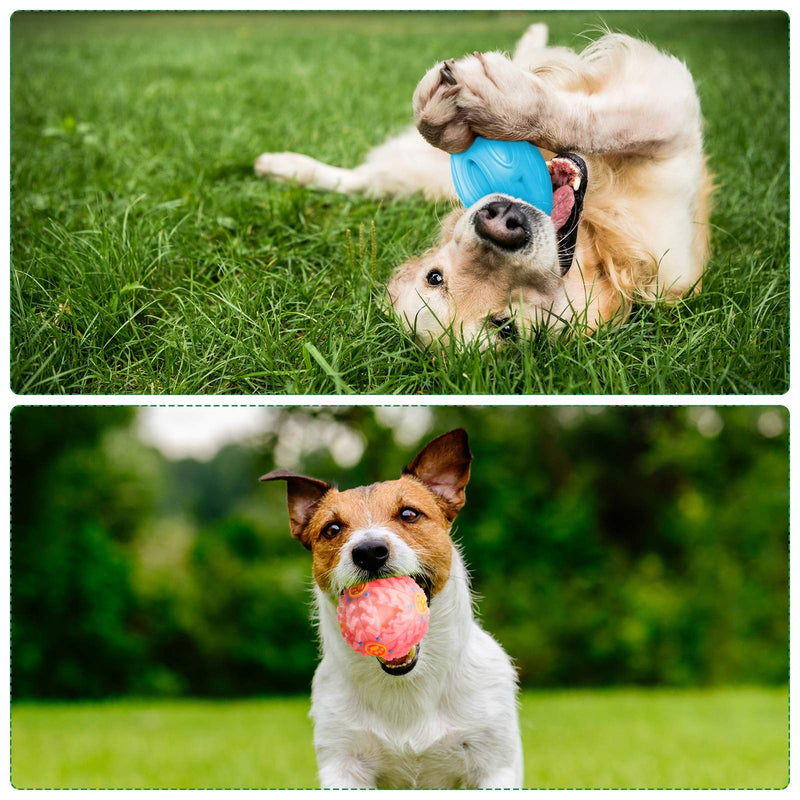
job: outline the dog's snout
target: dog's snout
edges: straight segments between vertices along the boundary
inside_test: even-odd
[[[510,200],[499,200],[490,202],[478,210],[474,219],[474,225],[477,232],[480,236],[506,249],[514,250],[522,247],[528,242],[530,235],[530,224],[526,213],[518,203]]]
[[[372,539],[360,543],[353,548],[352,553],[353,562],[359,567],[370,572],[374,572],[380,569],[387,561],[389,557],[389,548],[385,541],[378,539]]]

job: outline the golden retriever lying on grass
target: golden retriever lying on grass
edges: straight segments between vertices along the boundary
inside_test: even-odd
[[[498,52],[478,53],[437,64],[422,78],[412,98],[416,126],[371,151],[364,163],[352,170],[334,167],[297,153],[266,153],[255,162],[256,173],[324,189],[383,196],[423,192],[427,197],[456,199],[447,153],[467,150],[477,134],[490,139],[527,140],[538,146],[547,160],[557,201],[552,216],[508,195],[489,194],[468,208],[457,208],[443,221],[441,238],[434,248],[398,267],[388,287],[391,304],[404,322],[423,342],[446,341],[452,336],[489,343],[530,333],[536,327],[556,328],[568,324],[588,332],[604,321],[625,319],[632,302],[675,299],[699,287],[708,244],[708,219],[711,184],[702,150],[702,118],[693,80],[684,64],[647,43],[627,36],[607,33],[578,54],[566,48],[546,48],[547,27],[535,24],[526,31],[511,59]]]

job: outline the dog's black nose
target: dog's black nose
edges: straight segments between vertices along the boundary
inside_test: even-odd
[[[352,551],[352,558],[355,564],[365,570],[372,572],[379,570],[386,562],[389,556],[389,549],[387,545],[383,540],[376,539],[374,540],[368,540],[355,546]]]
[[[510,200],[498,200],[489,203],[478,210],[474,218],[474,225],[478,234],[482,237],[505,249],[512,250],[520,249],[528,242],[530,235],[530,224],[526,213],[518,203]]]

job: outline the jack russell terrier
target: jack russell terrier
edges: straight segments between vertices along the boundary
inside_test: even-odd
[[[311,712],[320,781],[323,788],[520,788],[524,772],[517,712],[516,673],[505,651],[475,620],[467,570],[450,533],[454,519],[464,503],[472,458],[465,430],[457,429],[432,440],[394,480],[342,491],[320,480],[277,469],[261,477],[261,481],[286,480],[291,532],[312,554],[315,598],[323,656],[313,679]],[[396,575],[410,576],[423,588],[430,603],[429,631],[407,657],[390,661],[355,653],[343,638],[337,619],[337,605],[342,592],[356,584]]]

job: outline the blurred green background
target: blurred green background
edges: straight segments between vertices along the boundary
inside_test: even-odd
[[[666,785],[780,784],[786,771],[788,648],[788,413],[781,407],[607,408],[603,407],[251,408],[17,407],[12,416],[12,679],[15,785],[218,785],[307,786],[315,780],[306,695],[319,654],[309,615],[310,558],[290,536],[283,486],[258,484],[257,476],[279,465],[349,486],[393,478],[429,438],[459,425],[467,428],[476,461],[456,531],[472,573],[484,625],[516,660],[525,690],[523,736],[537,736],[557,719],[580,719],[571,731],[602,764],[612,743],[620,746],[626,705],[648,697],[648,730],[671,763],[667,741],[685,726],[702,737],[704,747],[686,746],[704,764],[721,734],[719,765],[728,758],[738,775],[681,773],[668,777],[652,763],[633,775],[573,767],[564,773],[528,754],[527,785]],[[232,742],[215,708],[231,716],[230,729],[246,734],[233,710],[244,709],[300,750],[278,760],[287,773],[223,772],[215,777],[161,771],[143,754],[147,768],[129,779],[115,772],[113,757],[102,765],[75,755],[87,735],[83,754],[134,752],[125,736],[142,742],[159,732],[178,749],[206,730],[199,762],[208,763],[209,740]],[[239,698],[296,694],[275,706],[181,701],[174,698]],[[179,723],[169,710],[203,717],[209,727]],[[573,752],[577,741],[566,735],[563,752]],[[626,745],[621,762],[638,756]],[[578,687],[604,688],[575,696]],[[556,711],[541,713],[560,696]],[[84,763],[82,776],[67,769]],[[731,735],[749,743],[743,751]],[[596,714],[580,715],[599,702]]]

